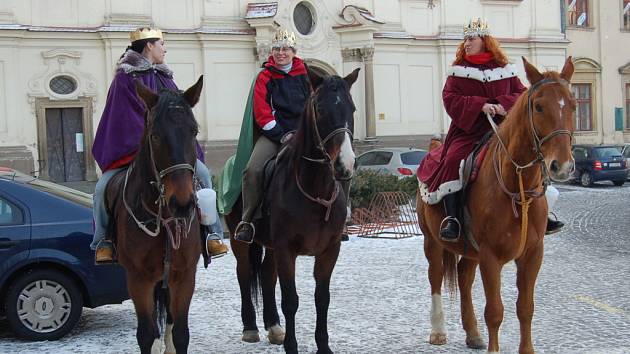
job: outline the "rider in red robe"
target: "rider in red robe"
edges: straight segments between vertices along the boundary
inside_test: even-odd
[[[461,172],[463,161],[471,152],[476,144],[491,128],[486,116],[490,115],[496,123],[500,123],[519,97],[526,89],[516,75],[516,67],[508,62],[496,39],[488,34],[487,24],[483,21],[473,21],[464,29],[465,39],[458,48],[456,58],[451,68],[443,90],[443,100],[445,108],[452,121],[442,147],[431,151],[422,161],[417,172],[422,200],[429,204],[436,204],[443,200],[447,216],[443,223],[440,233],[442,240],[455,242],[459,239],[460,225],[456,217],[458,200],[456,193],[462,189]]]

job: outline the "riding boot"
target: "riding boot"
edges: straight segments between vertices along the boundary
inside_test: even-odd
[[[236,240],[247,243],[252,243],[255,235],[255,227],[251,222],[241,221],[237,226],[234,237]]]
[[[204,248],[208,256],[213,259],[218,258],[227,254],[228,250],[227,246],[221,242],[221,236],[213,232],[210,226],[201,225],[202,229],[202,248]]]
[[[95,251],[95,264],[106,264],[114,262],[114,250],[113,241],[106,239],[104,239],[99,242]]]
[[[458,202],[457,197],[457,193],[453,193],[447,195],[443,198],[445,210],[447,216],[442,222],[440,232],[440,237],[443,241],[452,242],[457,242],[459,238],[460,232],[460,224],[457,218],[457,206]]]
[[[558,220],[554,220],[548,217],[548,221],[545,234],[548,235],[553,234],[560,231],[564,225],[564,223],[563,222]]]

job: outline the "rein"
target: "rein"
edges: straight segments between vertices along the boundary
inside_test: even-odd
[[[303,154],[301,158],[308,161],[323,164],[328,166],[334,183],[334,188],[331,197],[328,199],[318,197],[314,197],[304,190],[304,189],[300,182],[297,169],[295,169],[295,180],[298,188],[303,195],[308,199],[325,207],[326,208],[325,221],[329,220],[331,209],[339,194],[340,183],[334,175],[334,168],[332,159],[325,148],[325,144],[331,139],[337,135],[343,133],[348,133],[352,138],[352,132],[347,128],[343,127],[335,129],[322,139],[314,119],[313,120],[316,142],[316,148],[322,153],[324,157],[320,159],[315,159],[308,157]],[[319,87],[318,90],[313,94],[309,100],[309,108],[315,118],[317,114],[315,107],[315,102],[314,98],[317,94]]]
[[[503,192],[511,198],[512,202],[512,207],[515,217],[518,217],[517,204],[521,206],[521,236],[517,253],[515,258],[519,258],[524,249],[526,240],[528,220],[528,210],[532,201],[544,195],[547,187],[552,179],[549,174],[548,168],[544,162],[544,156],[541,149],[543,144],[558,135],[565,134],[572,137],[572,133],[568,130],[564,129],[555,130],[541,139],[534,125],[532,106],[532,97],[534,92],[543,86],[549,84],[560,84],[565,86],[569,83],[562,79],[558,80],[546,78],[534,84],[528,91],[528,96],[527,109],[531,132],[533,137],[535,158],[531,161],[523,165],[516,162],[513,158],[499,134],[498,128],[489,113],[486,114],[487,119],[495,133],[498,141],[493,158],[493,164],[496,177]],[[518,178],[519,188],[519,192],[511,192],[505,184],[499,163],[499,156],[500,148],[504,151],[507,156],[514,167]],[[542,177],[541,185],[538,185],[531,189],[525,190],[522,176],[523,170],[538,165],[539,165]],[[541,191],[538,190],[542,187]]]

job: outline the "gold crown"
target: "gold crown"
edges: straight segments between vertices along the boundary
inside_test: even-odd
[[[294,32],[291,32],[285,29],[278,29],[274,35],[272,41],[272,47],[275,48],[284,47],[288,47],[295,48],[296,42],[296,36]]]
[[[481,37],[489,35],[489,30],[488,23],[486,20],[479,18],[472,18],[468,25],[464,25],[463,30],[464,34],[464,38],[474,37],[477,36]]]
[[[139,28],[134,31],[130,33],[130,39],[132,43],[139,40],[148,39],[163,39],[163,35],[161,30],[156,28],[142,27],[144,28]]]

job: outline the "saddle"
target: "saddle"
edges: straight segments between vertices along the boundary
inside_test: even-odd
[[[488,151],[488,142],[494,133],[493,131],[489,131],[476,143],[472,151],[465,160],[462,171],[462,188],[459,194],[459,200],[460,210],[458,210],[458,219],[460,222],[460,226],[462,231],[466,237],[467,241],[478,251],[478,246],[468,226],[470,225],[471,219],[467,206],[467,192],[469,187],[476,179],[482,163]]]

